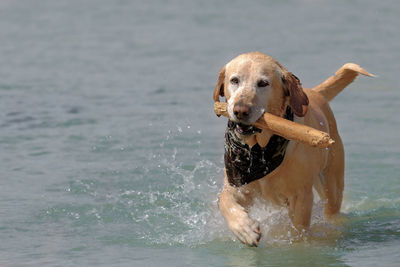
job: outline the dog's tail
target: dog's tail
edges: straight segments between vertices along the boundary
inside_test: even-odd
[[[360,74],[371,77],[375,77],[374,75],[369,73],[358,65],[353,63],[347,63],[341,67],[335,74],[322,83],[311,89],[318,92],[329,102],[334,98],[348,85]]]

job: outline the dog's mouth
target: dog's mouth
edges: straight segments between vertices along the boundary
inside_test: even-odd
[[[240,123],[236,123],[235,130],[238,134],[243,135],[247,135],[254,134],[256,132],[261,132],[261,129],[259,129],[251,125],[247,125]]]

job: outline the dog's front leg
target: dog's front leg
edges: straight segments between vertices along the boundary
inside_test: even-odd
[[[252,200],[250,196],[243,193],[237,188],[230,185],[225,178],[225,184],[223,189],[219,196],[219,208],[222,214],[227,222],[230,229],[236,235],[239,240],[245,244],[252,246],[257,246],[259,241],[261,237],[260,227],[258,222],[254,220],[249,217],[247,207],[251,204]]]

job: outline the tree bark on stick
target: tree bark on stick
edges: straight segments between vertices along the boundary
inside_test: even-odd
[[[287,139],[306,144],[313,147],[322,148],[326,148],[332,145],[335,141],[326,133],[305,125],[290,121],[280,117],[274,115],[269,113],[264,113],[262,117],[256,121],[253,125],[258,128],[270,130],[272,132]],[[224,102],[215,102],[214,106],[214,110],[217,116],[221,116],[222,115],[229,118],[229,115],[227,111],[227,104]]]

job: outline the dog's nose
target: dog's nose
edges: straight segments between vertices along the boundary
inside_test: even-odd
[[[250,113],[250,108],[248,106],[241,104],[235,104],[233,110],[234,115],[239,119],[247,119],[249,117]]]

